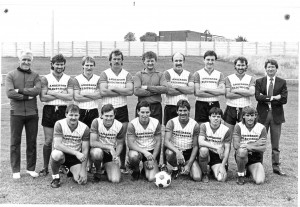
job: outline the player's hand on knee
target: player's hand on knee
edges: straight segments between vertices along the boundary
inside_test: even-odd
[[[218,153],[221,160],[224,158],[224,146],[222,145],[217,148],[217,153]]]
[[[181,174],[188,175],[190,172],[190,166],[188,164],[186,165],[182,168]]]
[[[118,164],[116,165],[120,165],[120,157],[116,156],[117,157],[113,157],[113,163]]]
[[[151,160],[155,160],[154,159],[153,155],[149,152],[148,152],[143,155],[146,157],[147,161]]]
[[[147,169],[150,170],[154,168],[154,159],[148,159],[145,164]]]
[[[86,160],[86,156],[82,153],[81,152],[77,152],[76,155],[77,159],[81,161],[82,162],[84,162]]]
[[[179,165],[184,165],[185,161],[183,154],[179,151],[180,152],[176,153],[177,163]]]

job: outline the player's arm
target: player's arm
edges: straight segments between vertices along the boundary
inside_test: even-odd
[[[235,150],[239,149],[241,145],[241,129],[239,125],[237,123],[234,127],[233,134],[232,132],[233,147]]]
[[[182,94],[194,94],[194,82],[188,82],[188,85],[186,86],[176,86],[178,87],[174,88]]]
[[[262,79],[258,79],[257,81],[256,79],[255,88],[255,97],[258,102],[270,102],[271,96],[267,96],[269,95],[263,93],[262,86],[263,88],[262,83]]]
[[[232,89],[230,81],[228,77],[226,77],[225,80],[225,88],[226,86],[225,93],[225,97],[228,99],[233,99],[242,98],[243,96],[237,93],[234,92],[236,91],[232,90]]]
[[[131,151],[132,150],[142,153],[148,160],[148,157],[152,158],[154,161],[153,155],[151,153],[144,149],[138,146],[136,143],[137,135],[136,137],[135,129],[132,123],[130,123],[128,124],[127,135],[128,147]]]
[[[200,97],[213,97],[215,96],[211,94],[206,92],[206,88],[200,86],[200,76],[198,72],[195,72],[194,75],[194,95]]]
[[[174,88],[176,87],[175,85],[173,86],[170,81],[171,81],[171,79],[170,75],[168,71],[165,71],[164,74],[166,80],[168,85],[168,89],[167,94],[170,95],[174,96],[179,95],[183,94],[182,93]]]
[[[113,91],[109,88],[108,87],[108,78],[105,72],[102,72],[100,75],[100,93],[102,97],[116,97],[120,95],[118,93]]]
[[[227,164],[229,157],[231,146],[231,137],[229,129],[228,129],[224,137],[224,157],[222,161],[222,164],[225,168],[226,163]]]
[[[5,81],[6,93],[8,98],[11,99],[18,101],[28,100],[29,98],[29,96],[18,93],[15,89],[12,75],[11,74],[10,72],[6,77]]]
[[[110,89],[113,91],[116,92],[121,95],[124,96],[129,96],[133,95],[133,79],[130,73],[128,73],[126,77],[126,83],[125,88],[114,87]]]
[[[154,160],[155,160],[157,156],[158,156],[161,149],[161,125],[159,122],[158,124],[155,131],[154,136],[154,140],[155,138],[156,143],[155,147],[153,151],[153,156]]]
[[[260,135],[259,140],[257,140],[256,142],[252,142],[246,144],[248,145],[246,146],[249,151],[259,152],[263,152],[267,149],[266,148],[267,132],[265,127],[264,127]]]
[[[90,131],[88,127],[86,127],[86,129],[83,135],[82,140],[82,152],[86,158],[88,158],[89,154],[89,152],[90,144],[89,146],[90,140],[90,135],[89,131]],[[78,183],[81,184],[83,183],[84,185],[87,181],[87,160],[89,159],[86,159],[82,162],[81,169],[79,175]]]
[[[198,152],[199,147],[198,146],[198,137],[200,132],[200,128],[199,124],[196,124],[193,131],[193,147],[192,152],[190,158],[187,162],[186,166],[187,166],[190,172],[190,169],[193,163],[194,162]]]
[[[218,87],[214,89],[208,88],[205,89],[206,92],[211,94],[215,96],[217,96],[224,95],[225,93],[225,81],[224,76],[221,72],[220,77],[218,84]]]
[[[272,96],[272,97],[271,101],[273,105],[282,105],[287,103],[287,99],[288,93],[285,79],[282,88],[281,86],[281,90],[280,94],[276,95],[277,96]]]
[[[141,73],[137,73],[133,78],[134,84],[134,95],[140,97],[148,97],[156,94],[157,93],[153,93],[145,89],[145,86],[142,87],[142,80]]]
[[[50,101],[58,99],[55,96],[51,95],[48,94],[48,82],[46,77],[42,77],[41,80],[41,89],[40,98],[41,102],[48,102]]]
[[[30,82],[32,81],[26,81],[25,84],[25,88],[21,89],[18,89],[18,93],[32,97],[35,97],[39,95],[41,91],[41,81],[39,76],[38,73],[34,79],[34,81]]]
[[[119,157],[121,153],[124,146],[126,134],[126,127],[123,123],[123,125],[120,131],[117,136],[116,143],[117,141],[116,150],[116,157]]]
[[[83,97],[88,98],[92,100],[97,100],[102,98],[100,92],[100,78],[97,83],[96,90],[94,92],[82,91],[81,90],[80,95],[85,96]]]
[[[206,147],[212,149],[214,149],[218,151],[219,148],[223,146],[212,145],[210,142],[206,141],[206,126],[203,122],[200,126],[200,131],[199,135],[198,140],[199,147]]]
[[[73,84],[74,86],[72,78],[70,78],[67,85],[67,89],[60,92],[49,91],[49,89],[47,93],[49,95],[55,96],[58,100],[59,99],[66,101],[72,101],[73,99],[74,93]]]
[[[74,82],[74,100],[80,102],[84,102],[91,101],[91,99],[83,96],[82,94],[81,96],[81,92],[80,85],[77,79],[75,77]]]
[[[147,86],[147,87],[146,91],[147,90],[153,93],[160,94],[166,94],[168,90],[168,84],[166,80],[164,75],[161,72],[159,80],[159,85],[157,86]]]
[[[235,90],[234,89],[235,93],[239,94],[244,97],[254,96],[255,92],[255,80],[252,76],[251,79],[249,86],[249,89],[239,89]]]

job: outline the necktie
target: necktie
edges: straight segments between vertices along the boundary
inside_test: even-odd
[[[268,96],[273,96],[273,78],[270,78],[270,82],[268,90]]]

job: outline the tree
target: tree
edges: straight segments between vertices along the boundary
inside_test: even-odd
[[[247,39],[245,37],[239,36],[236,38],[235,37],[236,42],[247,42]]]
[[[135,33],[132,32],[128,32],[124,37],[124,41],[136,41]]]
[[[156,33],[152,32],[146,32],[145,34],[140,37],[140,41],[143,41],[141,42],[145,41],[149,41],[153,42],[157,41],[158,36],[157,35]]]

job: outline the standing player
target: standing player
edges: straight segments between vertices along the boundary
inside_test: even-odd
[[[52,178],[51,187],[56,188],[60,187],[60,183],[59,170],[61,164],[63,164],[69,168],[71,176],[73,176],[74,181],[80,184],[86,184],[87,180],[87,173],[86,169],[88,152],[89,152],[89,141],[90,143],[89,127],[85,124],[79,121],[79,107],[74,104],[70,104],[66,110],[66,118],[63,119],[56,122],[54,128],[54,149],[51,154],[51,158]]]
[[[33,59],[33,55],[31,51],[28,50],[22,51],[19,57],[19,67],[7,74],[5,82],[6,92],[7,96],[10,100],[10,131],[11,135],[10,142],[10,161],[13,174],[13,179],[20,179],[21,147],[22,131],[25,126],[26,134],[26,149],[27,171],[32,177],[38,177],[38,173],[35,172],[36,162],[36,144],[38,129],[38,119],[39,121],[36,95],[37,96],[40,92],[41,88],[41,82],[38,74],[30,69]]]
[[[82,60],[83,73],[75,77],[74,82],[74,96],[75,104],[79,105],[80,111],[80,116],[79,120],[84,123],[89,127],[91,127],[91,124],[94,119],[99,117],[98,107],[99,105],[99,99],[101,98],[100,91],[100,77],[93,73],[95,66],[95,59],[90,56],[85,56]]]
[[[138,98],[138,103],[144,100],[150,104],[151,117],[158,119],[160,124],[162,124],[162,104],[161,106],[162,99],[161,94],[167,93],[168,85],[164,75],[160,72],[156,71],[155,65],[157,61],[157,56],[153,51],[148,51],[143,54],[142,58],[143,64],[144,62],[145,68],[141,71],[137,72],[134,78],[134,93]]]
[[[258,121],[265,126],[268,132],[270,127],[270,134],[272,150],[272,163],[273,173],[283,176],[287,175],[280,169],[280,155],[279,144],[281,132],[281,126],[285,121],[283,105],[287,103],[287,99],[288,93],[287,89],[286,80],[280,78],[276,76],[278,68],[278,64],[276,60],[270,59],[265,62],[265,68],[267,76],[261,78],[256,80],[255,91],[255,97],[257,101]]]
[[[125,132],[129,121],[128,109],[127,104],[127,96],[133,95],[133,82],[131,74],[121,67],[123,67],[123,62],[124,58],[122,52],[117,49],[110,52],[109,59],[111,68],[109,68],[102,72],[100,76],[100,91],[102,98],[102,105],[108,104],[112,104],[115,109],[115,119],[119,121],[124,124]],[[126,150],[126,144],[123,148],[120,158],[121,162],[121,173],[127,173],[125,166]]]
[[[95,163],[96,168],[96,172],[94,175],[94,181],[99,182],[101,177],[100,171],[101,163],[103,163],[108,176],[108,180],[112,182],[120,182],[121,178],[120,163],[120,155],[124,146],[126,133],[126,129],[122,123],[115,119],[115,111],[112,104],[107,104],[101,107],[101,118],[94,119],[91,128],[90,139],[91,139],[90,143],[91,147],[90,153],[92,161]]]
[[[224,75],[220,72],[214,69],[214,65],[217,58],[217,54],[213,51],[207,51],[204,55],[204,61],[205,67],[199,70],[194,73],[194,83],[196,100],[195,107],[195,120],[200,124],[209,121],[209,110],[214,107],[220,108],[219,100],[218,96],[226,94],[225,93]]]
[[[166,153],[166,158],[169,164],[173,166],[172,176],[175,180],[178,177],[179,173],[184,174],[189,174],[191,178],[195,181],[201,181],[201,172],[200,167],[196,159],[198,151],[198,144],[199,126],[197,122],[190,117],[190,105],[187,100],[182,99],[178,101],[176,108],[177,110],[178,116],[172,119],[167,123],[166,128],[166,132],[164,144],[167,149],[165,153]],[[178,169],[178,166],[182,166],[182,169]]]
[[[129,167],[132,171],[132,180],[138,180],[140,176],[140,171],[139,166],[141,160],[143,163],[143,167],[142,174],[144,174],[149,181],[153,181],[155,178],[155,174],[159,171],[158,166],[160,156],[161,142],[161,126],[158,120],[154,118],[150,117],[150,104],[146,101],[140,101],[137,106],[137,112],[138,116],[129,123],[128,128],[127,137],[128,135],[128,143],[129,151],[128,155],[129,159]]]
[[[58,54],[51,58],[51,73],[41,78],[42,88],[40,96],[40,100],[44,103],[43,111],[42,124],[45,138],[45,142],[43,147],[43,151],[44,167],[39,173],[44,176],[45,176],[49,173],[48,169],[49,161],[52,149],[53,134],[55,121],[65,118],[65,112],[67,107],[68,101],[73,101],[73,81],[70,76],[69,76],[64,73],[65,69],[66,60],[62,54]]]
[[[262,164],[263,158],[263,154],[266,148],[267,131],[263,124],[257,123],[257,112],[252,106],[248,106],[242,109],[242,121],[235,125],[233,133],[233,147],[236,149],[235,156],[238,169],[238,177],[237,182],[240,186],[244,184],[244,178],[246,174],[246,168],[247,170],[247,174],[250,173],[256,184],[262,184],[265,179],[265,174],[264,169]]]
[[[207,183],[209,181],[207,173],[207,165],[208,163],[213,172],[214,176],[217,180],[222,182],[226,181],[227,175],[228,166],[227,164],[229,156],[231,140],[229,128],[221,123],[221,118],[222,120],[223,113],[221,109],[214,106],[209,112],[209,120],[211,121],[201,124],[200,128],[199,143],[200,148],[199,153],[199,162],[203,175],[202,181]]]
[[[254,96],[255,90],[255,81],[254,77],[246,74],[248,66],[248,62],[246,58],[242,57],[238,57],[234,62],[236,73],[232,74],[225,78],[226,94],[225,93],[227,106],[226,108],[223,119],[225,122],[224,124],[230,129],[231,137],[234,126],[237,122],[240,122],[242,118],[241,113],[243,108],[251,105],[251,97]]]

